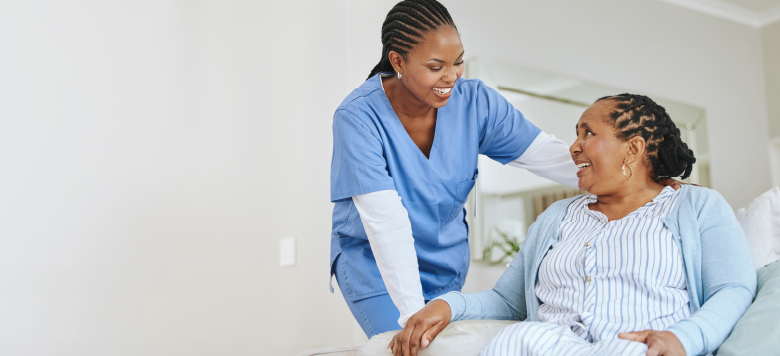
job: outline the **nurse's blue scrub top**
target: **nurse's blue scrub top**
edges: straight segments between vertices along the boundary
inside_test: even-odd
[[[462,289],[469,266],[470,255],[464,205],[475,183],[478,154],[483,154],[503,164],[513,161],[522,155],[540,131],[496,91],[477,80],[458,79],[445,106],[438,109],[434,139],[428,159],[410,137],[395,113],[381,85],[380,73],[366,81],[346,98],[335,112],[333,124],[333,153],[331,171],[331,200],[334,204],[331,243],[331,273],[344,274],[345,285],[340,286],[345,298],[354,301],[387,293],[385,286],[378,269],[363,226],[351,197],[383,190],[396,190],[410,218],[424,297],[428,301],[447,292]],[[334,270],[336,258],[340,269]]]

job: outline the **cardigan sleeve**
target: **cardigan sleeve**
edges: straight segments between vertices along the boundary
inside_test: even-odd
[[[526,308],[524,294],[524,258],[521,244],[521,250],[510,264],[509,268],[504,272],[492,290],[464,294],[456,291],[450,292],[439,297],[434,300],[443,300],[449,304],[452,316],[450,321],[477,319],[498,320],[525,320]]]
[[[691,213],[698,213],[697,217],[690,217],[697,220],[701,245],[701,290],[699,298],[702,302],[701,307],[689,317],[672,326],[668,330],[676,335],[689,355],[702,355],[714,352],[728,336],[733,328],[752,302],[756,291],[756,276],[745,235],[731,208],[722,196],[713,190],[699,188],[700,193],[694,200],[695,209],[691,209]]]
[[[523,289],[524,285],[523,266],[523,254],[519,252],[515,258],[493,288],[494,289],[473,293],[450,292],[433,300],[442,300],[449,304],[452,315],[450,321],[477,319],[496,320],[520,320],[525,319],[525,301]]]
[[[446,302],[450,305],[452,315],[451,321],[474,319],[512,320],[519,320],[534,319],[538,308],[538,299],[535,294],[535,289],[533,273],[538,262],[536,256],[547,251],[547,241],[556,237],[558,232],[556,228],[563,217],[569,204],[581,196],[554,202],[548,209],[544,211],[528,229],[527,235],[518,252],[508,268],[501,276],[492,290],[466,294],[451,292],[437,298]]]

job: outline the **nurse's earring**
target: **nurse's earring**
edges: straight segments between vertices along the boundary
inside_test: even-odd
[[[402,77],[402,75],[399,71],[397,74],[398,79],[400,80]]]

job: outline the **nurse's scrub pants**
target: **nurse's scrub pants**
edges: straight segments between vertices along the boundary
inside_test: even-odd
[[[368,338],[381,333],[394,330],[400,330],[401,328],[398,322],[400,315],[399,311],[388,294],[384,294],[355,301],[351,301],[342,289],[344,285],[344,276],[340,272],[339,260],[337,257],[335,270],[336,279],[342,294],[350,310]]]
[[[613,355],[644,356],[647,350],[647,344],[620,339],[602,340],[598,342],[591,343],[574,333],[569,326],[555,324],[544,322],[520,322],[503,328],[488,344],[481,352],[479,356],[548,356],[559,355],[588,356],[609,356]]]

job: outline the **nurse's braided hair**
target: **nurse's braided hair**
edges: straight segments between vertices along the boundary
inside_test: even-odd
[[[449,25],[455,27],[453,20],[445,7],[436,0],[410,0],[397,3],[387,15],[382,27],[381,36],[383,47],[381,60],[374,68],[368,78],[372,77],[379,72],[394,72],[394,69],[388,57],[389,51],[395,51],[405,58],[409,50],[421,40],[423,35],[429,31],[438,29],[441,25]]]
[[[641,136],[646,142],[646,150],[653,178],[668,177],[680,177],[684,179],[691,175],[692,165],[697,161],[693,153],[681,139],[679,130],[664,108],[646,96],[626,93],[601,98],[596,101],[609,100],[616,103],[615,111],[610,115],[611,124],[616,128],[618,138],[625,141],[635,136]]]

